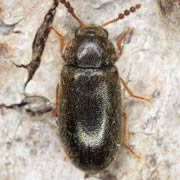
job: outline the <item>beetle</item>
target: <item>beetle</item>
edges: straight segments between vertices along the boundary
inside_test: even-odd
[[[126,143],[126,114],[122,112],[121,101],[121,89],[120,82],[121,82],[131,97],[149,102],[150,102],[152,98],[146,98],[134,95],[125,82],[119,75],[117,68],[114,64],[118,60],[118,56],[113,45],[108,38],[108,33],[104,28],[104,27],[121,19],[140,8],[141,4],[137,4],[129,9],[118,15],[118,17],[100,25],[85,25],[75,13],[70,3],[65,0],[60,0],[61,3],[65,5],[70,14],[76,19],[80,26],[76,31],[74,39],[64,48],[65,41],[64,36],[53,27],[50,28],[58,35],[61,42],[60,52],[66,64],[62,68],[60,80],[56,90],[56,106],[52,113],[54,114],[57,112],[58,116],[59,132],[64,151],[75,166],[88,173],[97,173],[109,166],[114,159],[115,159],[120,141],[133,154],[140,160],[140,156]],[[123,40],[132,30],[129,27],[128,30],[124,31],[118,39],[117,44],[120,56],[122,52],[121,44]]]

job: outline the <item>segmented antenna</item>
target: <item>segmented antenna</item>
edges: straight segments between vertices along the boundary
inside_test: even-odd
[[[129,11],[128,9],[124,11],[124,12],[119,14],[117,18],[111,20],[100,25],[102,27],[104,27],[119,20],[124,18],[126,16],[130,15],[130,13],[134,13],[135,11],[141,7],[141,4],[137,4],[134,6],[130,7]]]
[[[80,27],[84,26],[84,24],[76,14],[75,14],[73,9],[70,3],[71,2],[69,2],[65,0],[60,0],[60,4],[61,2],[67,9],[70,14],[77,20],[80,25]]]

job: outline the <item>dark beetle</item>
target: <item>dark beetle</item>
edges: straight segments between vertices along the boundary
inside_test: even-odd
[[[118,58],[114,47],[108,39],[108,33],[103,27],[111,23],[120,19],[139,8],[140,4],[135,7],[131,7],[130,10],[127,10],[117,18],[101,25],[102,26],[88,25],[84,25],[82,21],[75,15],[73,10],[69,3],[65,1],[60,1],[65,5],[72,16],[74,16],[81,26],[75,33],[75,37],[66,48],[63,57],[66,63],[62,69],[58,92],[59,96],[57,104],[58,108],[60,137],[65,151],[72,162],[79,168],[87,172],[94,173],[101,171],[109,165],[115,158],[122,133],[121,121],[122,117],[121,102],[121,93],[120,80],[117,69],[114,65]],[[53,28],[52,29],[59,35],[61,42],[61,53],[63,50],[64,39],[62,35]],[[118,40],[120,44],[125,35]],[[141,97],[135,97],[144,100],[149,100]],[[117,48],[121,51],[121,47]],[[131,152],[133,150],[128,147]]]
[[[92,171],[94,172],[102,170],[110,164],[114,158],[117,150],[117,146],[121,133],[121,112],[120,83],[117,69],[113,64],[117,59],[114,47],[108,39],[107,31],[99,27],[93,26],[88,26],[79,29],[76,33],[75,37],[65,51],[64,58],[67,63],[62,69],[60,85],[60,107],[59,111],[60,135],[65,151],[74,164],[85,171]]]

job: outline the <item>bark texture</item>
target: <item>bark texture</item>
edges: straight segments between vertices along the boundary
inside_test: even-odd
[[[120,21],[106,27],[109,33],[109,37],[116,46],[116,40],[121,33],[129,27],[133,28],[133,32],[124,42],[123,53],[116,64],[118,68],[120,76],[125,79],[129,87],[133,90],[135,94],[147,97],[152,96],[153,100],[150,104],[130,98],[123,89],[123,110],[127,113],[129,130],[128,141],[133,147],[142,157],[141,161],[136,160],[126,149],[121,146],[116,160],[104,171],[100,173],[95,177],[89,177],[89,179],[118,180],[146,180],[163,179],[178,180],[180,168],[179,160],[180,154],[179,148],[180,144],[180,42],[179,34],[180,30],[180,0],[140,0],[142,7],[135,13]],[[84,173],[73,166],[70,161],[64,161],[64,153],[62,149],[58,134],[56,119],[50,116],[50,112],[55,102],[55,93],[56,85],[58,81],[63,61],[59,52],[60,46],[59,40],[55,34],[50,32],[45,45],[41,58],[41,62],[33,75],[31,80],[24,90],[24,86],[28,77],[28,70],[17,65],[27,65],[32,61],[34,52],[33,45],[37,32],[43,21],[45,16],[53,4],[52,0],[33,0],[29,1],[23,0],[19,1],[15,0],[1,0],[0,3],[0,180],[7,180],[83,180],[84,178]],[[100,24],[116,17],[120,13],[134,5],[135,1],[111,0],[92,0],[88,1],[78,0],[72,0],[71,3],[78,16],[87,24],[93,23]],[[53,24],[65,37],[67,43],[74,35],[74,31],[78,27],[78,23],[71,17],[63,5],[59,4]]]

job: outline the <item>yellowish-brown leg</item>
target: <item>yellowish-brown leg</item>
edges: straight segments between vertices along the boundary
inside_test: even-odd
[[[60,93],[59,88],[59,84],[57,84],[56,89],[56,103],[55,107],[51,112],[51,116],[53,116],[53,117],[57,115],[57,113],[59,105],[59,99]]]
[[[125,112],[123,112],[123,126],[122,139],[122,143],[128,150],[131,154],[133,154],[139,161],[141,159],[140,155],[139,155],[127,144],[126,140],[126,136],[127,132],[126,133],[127,129],[127,117]]]
[[[61,41],[60,50],[61,55],[62,55],[64,48],[65,43],[65,39],[63,35],[57,30],[52,26],[50,28],[52,29],[55,34],[59,37],[60,41]]]
[[[129,30],[124,31],[120,36],[117,41],[117,46],[119,50],[119,56],[121,56],[122,52],[122,42],[125,38],[127,35],[128,34],[132,32],[132,30],[129,26],[128,29]]]
[[[125,89],[131,97],[141,100],[148,102],[151,102],[152,100],[152,98],[145,98],[140,96],[134,95],[134,94],[130,89],[122,78],[120,78],[121,81]]]

